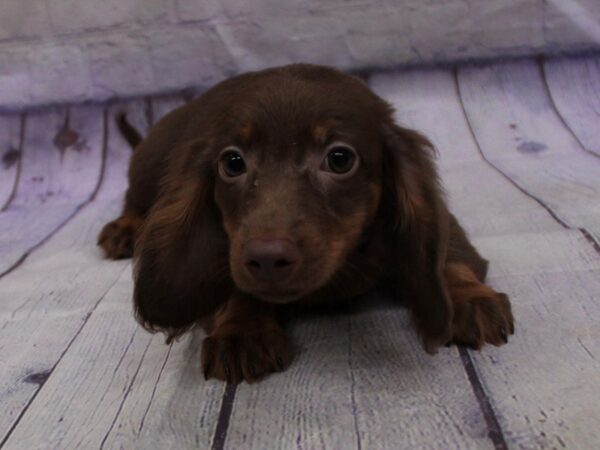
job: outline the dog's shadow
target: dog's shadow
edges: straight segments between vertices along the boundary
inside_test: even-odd
[[[294,360],[290,369],[311,367],[320,372],[324,370],[345,373],[350,369],[377,373],[387,369],[396,371],[400,368],[405,371],[419,370],[428,358],[424,351],[413,324],[409,310],[397,301],[391,300],[385,293],[375,292],[341,306],[323,307],[314,310],[294,311],[286,320],[293,347]]]
[[[372,383],[387,385],[388,379],[412,379],[424,371],[435,373],[446,363],[450,349],[440,349],[441,358],[432,357],[425,352],[415,330],[408,310],[396,301],[391,300],[383,294],[373,293],[353,301],[345,306],[321,307],[309,310],[291,310],[283,320],[292,346],[293,359],[289,367],[283,372],[269,375],[259,382],[251,385],[249,389],[261,389],[281,384],[288,385],[306,384],[310,380],[319,384],[319,379],[343,383],[351,373]],[[180,408],[184,403],[192,402],[205,403],[207,398],[214,396],[214,401],[219,402],[221,397],[217,391],[224,390],[224,383],[216,380],[204,381],[200,366],[200,352],[205,333],[200,329],[194,329],[174,345],[169,366],[177,380],[174,384],[168,408]],[[210,406],[203,406],[207,411]]]

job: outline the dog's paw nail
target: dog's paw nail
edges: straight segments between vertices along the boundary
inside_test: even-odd
[[[478,331],[471,333],[471,334],[468,340],[469,346],[474,349],[478,349],[479,347],[479,343],[481,339],[481,337]]]
[[[508,341],[508,339],[505,328],[503,327],[501,327],[500,330],[500,336],[504,342],[505,343],[509,342]]]
[[[470,341],[463,344],[462,346],[468,349],[474,350],[476,351],[480,349],[480,344],[479,342],[475,340],[476,341]]]
[[[206,379],[207,381],[210,377],[210,373],[211,369],[210,365],[207,364],[204,369],[203,373],[205,381]]]
[[[511,335],[514,334],[515,330],[514,324],[511,321],[509,325],[510,330],[509,330]]]
[[[281,357],[276,357],[276,369],[279,371],[283,371],[284,369],[284,365],[283,361]]]
[[[255,368],[254,365],[250,364],[248,367],[248,370],[252,378],[257,378],[257,373]]]

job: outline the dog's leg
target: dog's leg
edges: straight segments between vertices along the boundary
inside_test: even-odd
[[[507,342],[508,335],[514,333],[514,323],[510,303],[505,293],[499,293],[479,280],[474,271],[467,264],[449,262],[445,269],[445,277],[448,289],[453,305],[452,339],[454,343],[467,345],[477,350],[486,342],[498,346]]]
[[[143,222],[143,218],[136,213],[125,210],[120,217],[106,224],[101,231],[98,237],[97,244],[103,248],[107,257],[111,259],[119,259],[132,257],[136,235]]]
[[[237,383],[243,380],[252,382],[271,372],[281,371],[288,365],[290,358],[286,336],[277,320],[273,306],[263,303],[243,294],[237,293],[215,314],[209,329],[209,336],[204,340],[202,348],[201,364],[205,379],[212,377],[233,383]]]

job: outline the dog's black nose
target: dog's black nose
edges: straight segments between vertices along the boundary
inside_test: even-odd
[[[285,280],[292,272],[298,259],[298,251],[296,247],[290,240],[284,239],[252,239],[246,244],[245,251],[245,260],[247,269],[257,280],[269,282],[280,282]]]

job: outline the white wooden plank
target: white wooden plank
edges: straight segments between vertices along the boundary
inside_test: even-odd
[[[56,108],[46,111],[28,114],[24,140],[22,177],[12,206],[38,206],[46,204],[78,203],[89,197],[90,193],[96,185],[99,174],[99,168],[102,155],[102,141],[104,129],[103,116],[103,106],[80,106],[67,109]]]
[[[100,252],[96,247],[96,236],[101,226],[118,214],[126,180],[118,180],[125,169],[122,164],[123,156],[131,153],[111,124],[105,179],[98,197],[68,223],[16,270],[8,274],[0,280],[0,393],[3,407],[0,411],[0,440],[7,434],[23,410],[37,393],[40,383],[51,372],[98,302],[116,281],[127,263],[120,261],[110,263],[102,261]],[[117,155],[118,164],[112,162],[113,155]],[[120,183],[120,189],[115,193],[115,186]],[[112,173],[116,169],[119,175]]]
[[[38,285],[34,291],[44,291],[36,265],[52,265],[47,253],[62,247],[68,249],[58,256],[60,261],[74,261],[67,272],[53,267],[52,299],[61,298],[61,305],[28,303],[17,312],[12,311],[11,320],[24,315],[22,325],[28,348],[11,361],[12,373],[3,376],[0,385],[6,385],[10,390],[0,397],[7,400],[6,417],[0,416],[0,424],[18,416],[18,411],[33,394],[19,373],[32,372],[31,365],[46,367],[56,364],[50,377],[24,414],[6,444],[6,448],[98,448],[102,445],[106,448],[194,448],[208,446],[214,433],[224,386],[221,382],[203,383],[199,367],[198,351],[201,335],[190,335],[170,349],[159,335],[153,337],[138,327],[133,318],[131,303],[131,275],[126,262],[102,261],[95,247],[95,234],[106,220],[117,214],[126,183],[124,171],[131,151],[116,131],[111,112],[107,165],[103,184],[95,201],[91,204],[17,271],[7,276],[1,284],[18,296],[24,278]],[[19,338],[18,323],[7,323],[0,339],[3,345]],[[112,113],[124,110],[137,119],[143,104],[114,106]],[[40,330],[37,336],[29,337],[31,321]],[[48,310],[42,323],[31,318],[42,315],[41,307]],[[53,325],[55,314],[64,322],[60,329]],[[73,339],[73,323],[78,324],[83,326]],[[84,238],[74,243],[69,240],[73,234]],[[114,286],[110,287],[125,267],[125,272]],[[68,350],[61,358],[60,353],[68,345]],[[64,280],[70,278],[68,290]]]
[[[544,62],[544,69],[551,96],[561,116],[586,149],[600,156],[600,56],[587,56],[579,58],[558,58]]]
[[[105,441],[104,448],[161,448],[186,449],[209,448],[214,436],[224,391],[225,384],[216,380],[205,381],[202,375],[199,362],[199,352],[204,333],[196,331],[183,337],[180,342],[174,343],[169,353],[162,336],[157,336],[152,342],[145,356],[137,377],[131,385],[129,394]]]
[[[0,216],[0,274],[4,273],[33,248],[45,239],[74,214],[79,207],[91,198],[95,191],[100,177],[103,155],[104,124],[102,108],[97,106],[84,106],[71,109],[68,114],[69,120],[66,125],[66,110],[58,108],[53,108],[46,111],[28,114],[27,119],[22,154],[21,169],[16,195],[8,208]]]
[[[15,188],[21,155],[21,139],[22,117],[18,114],[0,114],[0,153],[1,157],[0,166],[0,211],[6,208]]]
[[[597,271],[599,267],[598,257],[589,243],[578,231],[566,231],[536,202],[529,199],[508,181],[479,159],[479,152],[471,139],[453,84],[452,73],[443,71],[413,71],[400,76],[384,75],[373,78],[373,85],[379,93],[392,101],[398,109],[400,119],[430,136],[440,151],[441,174],[455,212],[467,229],[476,230],[474,244],[491,262],[489,274],[491,285],[510,294],[517,323],[517,334],[502,348],[484,347],[481,353],[471,353],[509,445],[521,448],[549,448],[560,445],[561,440],[571,443],[566,448],[589,448],[596,437],[599,414],[592,391],[598,391],[599,373],[584,346],[597,356],[598,347],[589,345],[598,335],[599,322],[593,297],[598,295]],[[537,173],[527,177],[530,183],[549,183],[547,179],[539,181]],[[496,106],[486,105],[488,118],[496,112]],[[581,388],[579,373],[585,373],[586,388]],[[582,324],[582,311],[587,311],[587,322]],[[555,289],[550,302],[545,292]]]
[[[532,274],[549,274],[567,272],[586,271],[600,269],[600,259],[594,249],[580,232],[576,230],[562,230],[553,232],[523,233],[512,235],[495,236],[476,238],[473,241],[480,250],[492,260],[488,276],[492,278]]]
[[[492,262],[490,270],[491,284],[511,296],[518,331],[509,345],[501,348],[486,347],[479,353],[472,353],[476,368],[498,417],[508,444],[520,448],[591,448],[597,443],[600,417],[595,393],[600,392],[600,373],[596,356],[598,352],[597,338],[600,327],[596,298],[600,295],[598,279],[599,257],[591,243],[577,230],[566,230],[561,232],[497,236],[476,239],[476,245]],[[465,69],[459,73],[460,90],[469,119],[485,156],[525,190],[539,198],[571,226],[590,226],[597,213],[592,201],[597,198],[598,178],[593,178],[598,169],[598,159],[584,152],[555,115],[546,95],[535,63],[513,63],[490,67]],[[543,143],[544,148],[530,143]]]
[[[459,85],[466,112],[477,139],[486,157],[519,185],[551,208],[561,220],[573,227],[585,228],[600,241],[600,159],[582,150],[576,140],[563,125],[553,109],[544,86],[539,68],[535,62],[524,61],[490,66],[465,68],[459,71]]]
[[[37,390],[36,380],[43,380],[46,368],[59,364],[21,419],[7,445],[11,448],[47,448],[49,442],[64,446],[96,447],[99,440],[107,448],[206,448],[213,432],[224,384],[200,381],[197,352],[203,335],[191,335],[171,349],[138,330],[124,309],[131,285],[125,274],[96,309],[90,307],[118,278],[125,264],[95,262],[94,234],[118,209],[124,182],[124,165],[109,157],[104,185],[96,200],[20,267],[0,282],[0,397],[5,410],[0,412],[0,430],[5,432]],[[425,100],[413,108],[414,127],[422,121],[450,126],[433,138],[444,153],[444,134],[459,131],[446,148],[457,153],[441,157],[442,173],[460,217],[477,235],[476,244],[492,262],[490,274],[493,285],[511,294],[517,322],[517,334],[506,347],[486,349],[472,356],[510,445],[527,448],[566,445],[573,448],[591,448],[598,439],[599,419],[594,393],[598,391],[598,308],[594,299],[600,295],[598,258],[589,243],[575,231],[563,231],[538,204],[527,198],[481,161],[462,123],[435,115],[461,110],[454,93],[437,102]],[[291,369],[253,386],[240,385],[235,402],[226,446],[230,448],[317,447],[355,446],[359,441],[364,448],[409,448],[490,447],[484,423],[454,349],[442,349],[435,358],[424,355],[408,322],[406,311],[381,306],[354,316],[322,317],[301,322],[293,328],[295,342],[301,347]],[[430,88],[437,77],[424,77],[422,85],[415,81],[415,95]],[[91,310],[92,314],[64,356],[60,356],[77,331],[73,324],[83,324]],[[530,181],[543,190],[549,182],[534,172]],[[437,99],[450,75],[442,72]],[[122,162],[128,158],[129,150],[120,143]],[[580,212],[586,201],[574,204],[572,214]],[[478,194],[461,205],[462,194]],[[14,348],[25,349],[14,356]]]
[[[92,314],[79,334],[13,432],[3,448],[122,448],[206,448],[212,440],[224,387],[221,382],[202,382],[197,355],[200,341],[189,336],[182,342],[175,343],[170,351],[162,336],[149,334],[135,323],[131,309],[132,277],[129,265]]]
[[[549,235],[506,237],[501,241],[477,241],[477,245],[495,262],[491,272],[492,284],[498,286],[511,297],[515,312],[517,332],[509,344],[501,348],[485,347],[481,353],[472,353],[478,374],[482,379],[498,416],[508,442],[516,448],[594,448],[600,440],[600,411],[598,405],[598,393],[600,389],[600,306],[597,300],[600,296],[600,258],[584,237],[576,231],[564,231],[562,237]]]
[[[449,70],[411,70],[400,73],[371,76],[370,84],[374,91],[391,103],[396,108],[396,117],[400,124],[419,130],[430,139],[438,151],[437,163],[451,210],[459,219],[471,236],[563,229],[535,201],[527,198],[482,159],[470,131],[457,97],[454,77]]]
[[[273,375],[255,385],[242,384],[238,387],[225,448],[357,448],[360,442],[363,448],[492,448],[492,443],[487,438],[485,423],[455,349],[441,349],[434,358],[425,354],[411,326],[407,311],[395,305],[382,305],[354,315],[331,317],[310,317],[295,325],[292,332],[297,351],[293,364],[285,373]]]

